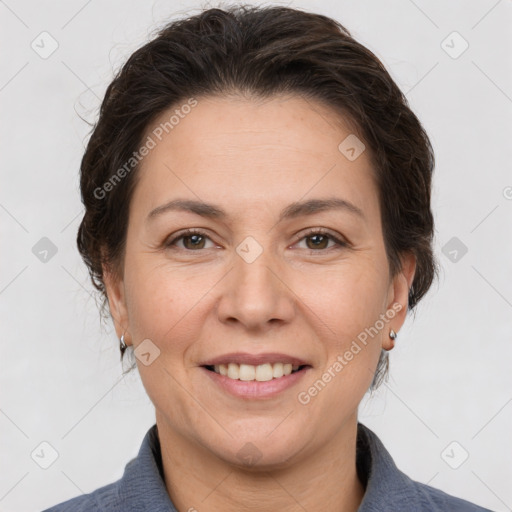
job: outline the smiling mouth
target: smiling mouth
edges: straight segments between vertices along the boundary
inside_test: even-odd
[[[312,366],[306,365],[293,365],[290,363],[266,363],[255,366],[255,365],[231,363],[228,364],[210,365],[203,366],[208,370],[233,380],[250,381],[254,381],[263,382],[278,379],[293,373],[299,372]]]

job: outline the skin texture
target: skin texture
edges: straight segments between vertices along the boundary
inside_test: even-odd
[[[371,384],[381,349],[391,349],[390,328],[398,332],[405,319],[408,293],[415,271],[415,256],[404,255],[402,273],[391,279],[384,245],[377,190],[374,182],[368,149],[351,162],[337,148],[352,131],[334,113],[319,103],[292,95],[263,100],[238,96],[198,97],[198,104],[145,156],[130,208],[124,265],[119,278],[104,269],[109,303],[118,336],[136,348],[148,338],[161,352],[147,367],[136,359],[142,382],[156,409],[167,491],[180,511],[282,510],[291,511],[317,510],[320,502],[324,511],[356,511],[365,492],[356,474],[355,457],[358,405]],[[243,399],[229,395],[214,384],[200,364],[208,359],[230,352],[280,352],[302,358],[312,366],[297,384],[270,399]],[[306,406],[297,400],[298,393],[308,389],[349,347],[361,332],[394,306],[402,308]],[[365,219],[344,210],[329,210],[277,222],[282,209],[297,200],[341,198],[361,208]],[[149,211],[175,198],[202,200],[226,209],[227,219],[213,219],[182,211],[169,211],[146,221]],[[250,264],[235,251],[247,236],[253,237],[264,251]],[[262,456],[252,464],[236,457],[239,450],[250,441]],[[182,237],[166,247],[172,236],[187,228],[201,228],[208,237],[193,240]],[[340,247],[332,240],[305,233],[307,228],[322,228],[349,245]],[[175,106],[155,121],[151,129],[170,116]]]

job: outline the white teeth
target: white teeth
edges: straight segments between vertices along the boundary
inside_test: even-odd
[[[273,377],[275,378],[279,378],[283,376],[284,375],[283,368],[283,363],[275,363],[273,366]]]
[[[273,369],[271,364],[267,363],[265,364],[259,365],[256,367],[255,378],[258,381],[268,381],[273,379]]]
[[[250,381],[255,380],[256,370],[254,366],[245,364],[240,364],[239,367],[239,373],[238,378],[241,380],[246,381]]]
[[[230,378],[235,379],[239,379],[239,374],[240,366],[237,364],[233,363],[229,363],[228,366],[228,371],[227,376]]]
[[[254,380],[262,382],[267,381],[284,376],[289,375],[294,371],[299,370],[299,365],[293,365],[290,363],[265,363],[257,366],[245,364],[228,363],[230,364],[222,364],[214,366],[214,371],[219,374],[223,375],[235,380],[250,381],[254,381]]]

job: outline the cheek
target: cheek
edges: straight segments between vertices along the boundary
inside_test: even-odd
[[[373,325],[383,311],[386,295],[385,269],[382,269],[378,262],[363,258],[358,261],[354,258],[345,262],[328,271],[304,273],[296,279],[296,288],[301,290],[299,295],[311,309],[325,324],[325,332],[328,336],[337,338],[339,343],[346,343],[348,337],[355,336],[366,327]]]
[[[376,268],[365,266],[364,270],[351,266],[344,269],[339,269],[325,280],[316,280],[316,284],[311,290],[306,303],[316,315],[308,314],[313,323],[312,327],[319,337],[318,341],[325,355],[321,368],[305,383],[297,397],[299,403],[308,406],[310,414],[325,415],[325,411],[331,411],[329,419],[342,418],[349,411],[355,410],[370,386],[381,351],[382,332],[370,331],[384,311],[382,307],[385,290],[381,272]],[[336,419],[327,423],[334,428]]]
[[[185,272],[169,268],[165,265],[152,265],[153,256],[149,255],[144,255],[128,261],[125,270],[125,279],[127,291],[127,303],[130,326],[135,343],[145,338],[153,339],[157,344],[167,337],[172,337],[173,330],[178,330],[187,314],[201,296],[193,283],[184,278]]]
[[[320,273],[307,279],[309,291],[307,297],[304,301],[318,317],[313,327],[321,340],[326,357],[320,378],[329,383],[324,393],[322,383],[307,383],[313,386],[312,393],[318,393],[321,397],[315,398],[316,406],[340,407],[340,396],[346,407],[356,406],[370,385],[381,350],[382,330],[376,331],[372,329],[385,311],[387,276],[385,267],[381,268],[379,261],[363,258],[352,260],[328,273]],[[316,318],[313,314],[309,313],[309,318]]]

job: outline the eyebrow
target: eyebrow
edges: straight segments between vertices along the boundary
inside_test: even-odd
[[[278,222],[302,216],[312,215],[319,212],[330,210],[342,210],[365,219],[364,213],[360,208],[346,200],[339,198],[327,198],[325,199],[314,199],[302,201],[298,201],[290,204],[281,211]],[[229,216],[226,211],[217,205],[200,201],[187,199],[174,199],[152,210],[148,215],[146,221],[150,221],[160,215],[170,211],[181,211],[190,212],[206,218],[219,219],[225,219]]]

